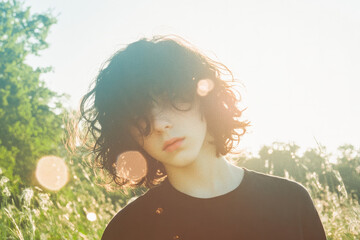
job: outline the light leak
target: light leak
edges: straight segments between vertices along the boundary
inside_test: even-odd
[[[50,155],[42,157],[38,162],[35,173],[36,178],[40,185],[49,190],[56,191],[60,190],[64,186],[65,186],[68,181],[69,177],[69,173],[68,168],[65,162],[62,158],[56,156]]]

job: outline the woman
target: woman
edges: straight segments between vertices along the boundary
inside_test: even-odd
[[[108,224],[101,239],[277,239],[326,239],[324,230],[318,214],[306,189],[298,183],[278,177],[263,174],[233,165],[226,160],[225,155],[234,152],[234,142],[239,143],[240,137],[245,134],[250,122],[238,120],[244,110],[239,110],[236,105],[239,101],[232,86],[233,77],[230,70],[223,65],[210,59],[179,37],[166,36],[149,39],[143,39],[130,44],[113,55],[97,76],[94,88],[85,95],[81,104],[81,114],[89,122],[88,129],[96,141],[92,152],[97,153],[95,160],[97,164],[106,169],[117,185],[124,187],[129,186],[134,188],[141,186],[147,187],[148,191],[119,211]],[[140,164],[130,164],[136,162],[125,154],[136,152],[142,155],[146,161],[146,168],[142,168],[145,175],[135,179],[134,168],[139,168]],[[94,96],[94,104],[85,110],[85,103]],[[226,74],[231,77],[232,82],[223,80]]]

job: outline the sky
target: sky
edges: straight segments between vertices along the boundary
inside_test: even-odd
[[[185,38],[210,57],[225,64],[234,74],[235,79],[245,86],[240,90],[242,98],[241,108],[247,107],[242,119],[251,121],[252,126],[241,141],[239,147],[255,154],[264,145],[270,145],[274,142],[295,143],[304,151],[308,148],[317,148],[317,142],[326,148],[325,152],[336,154],[338,146],[350,143],[360,150],[360,1],[354,0],[290,0],[216,1],[192,0],[172,1],[168,0],[138,1],[26,0],[24,6],[31,6],[31,13],[42,13],[50,10],[58,21],[51,29],[48,38],[49,48],[40,52],[40,57],[31,56],[26,61],[33,66],[52,66],[54,71],[41,75],[48,87],[56,92],[69,94],[71,98],[63,105],[79,110],[80,99],[87,91],[103,63],[117,50],[143,37],[151,37],[155,35],[175,34]]]

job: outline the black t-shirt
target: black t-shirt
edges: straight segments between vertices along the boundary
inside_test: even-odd
[[[215,239],[220,240],[238,239],[251,240],[311,240],[325,240],[326,238],[323,226],[308,191],[300,184],[290,180],[261,173],[244,168],[244,176],[239,186],[226,194],[210,198],[196,198],[181,192],[174,188],[167,179],[158,186],[151,189],[118,212],[110,222],[103,233],[102,240],[111,240],[115,239],[124,240],[151,239],[158,240],[198,240],[202,239],[207,240]]]

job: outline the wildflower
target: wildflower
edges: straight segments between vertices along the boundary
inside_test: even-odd
[[[41,233],[40,236],[40,240],[47,240],[48,239],[48,235],[44,233]]]
[[[22,193],[21,197],[19,198],[23,200],[25,206],[30,206],[30,203],[32,198],[34,194],[33,190],[30,188],[25,188]]]
[[[3,189],[2,193],[6,196],[9,197],[11,196],[11,194],[7,186]]]
[[[45,193],[43,194],[44,193],[39,193],[38,195],[40,200],[39,205],[40,203],[40,207],[44,210],[47,211],[50,205],[52,205],[52,203],[51,203],[49,195]]]
[[[37,209],[32,209],[33,212],[36,217],[39,217],[40,213],[41,212]]]
[[[66,205],[66,207],[71,214],[73,211],[72,206],[72,202],[68,202]]]
[[[0,181],[0,186],[2,186],[10,180],[7,178],[8,177],[3,176]]]

